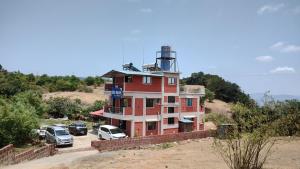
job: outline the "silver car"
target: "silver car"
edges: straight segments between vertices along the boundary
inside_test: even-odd
[[[48,143],[52,143],[58,146],[63,145],[68,145],[73,146],[73,138],[66,129],[65,129],[61,127],[53,126],[49,126],[51,127],[47,127],[46,134],[46,142]]]

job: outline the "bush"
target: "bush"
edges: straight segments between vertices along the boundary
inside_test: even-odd
[[[3,99],[0,99],[0,145],[1,147],[11,143],[12,144],[17,145],[21,145],[30,142],[34,139],[34,134],[33,129],[36,129],[38,126],[38,119],[36,113],[35,108],[27,104],[20,101],[15,102],[11,102]]]
[[[65,115],[69,117],[69,118],[73,118],[74,115],[79,114],[81,113],[82,109],[82,108],[81,104],[75,102],[68,98],[58,97],[54,98],[50,98],[47,102],[48,106],[47,109],[47,113],[53,117],[56,118],[61,118],[65,116]]]
[[[87,85],[90,86],[94,85],[95,83],[95,78],[90,76],[86,77],[88,78],[84,78],[86,79],[84,80]]]
[[[234,123],[234,121],[230,118],[227,116],[223,114],[217,113],[210,113],[206,115],[205,121],[211,121],[217,125],[223,124],[226,123]]]
[[[214,100],[215,96],[214,92],[212,92],[208,89],[205,89],[205,99],[206,99],[210,102],[212,102]]]
[[[45,112],[46,108],[46,104],[44,103],[42,99],[42,95],[41,92],[37,91],[29,90],[30,91],[23,92],[16,95],[12,97],[13,101],[18,103],[19,102],[20,102],[27,105],[27,106],[31,106],[35,109],[35,113],[39,116],[42,116]]]
[[[92,93],[93,91],[93,89],[85,85],[81,85],[78,90],[80,92]]]

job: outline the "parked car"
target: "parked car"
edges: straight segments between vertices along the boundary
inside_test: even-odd
[[[98,134],[98,138],[101,139],[109,140],[116,139],[124,138],[128,137],[121,129],[115,126],[109,125],[103,125],[99,127]]]
[[[46,132],[47,126],[41,126],[40,129],[37,129],[37,134],[38,132],[39,138],[40,140],[45,139],[46,135]]]
[[[69,132],[73,135],[79,135],[79,134],[83,135],[87,135],[87,128],[85,124],[81,121],[76,121],[78,122],[75,122],[69,125]]]
[[[65,129],[61,127],[53,126],[48,126],[46,132],[46,142],[48,143],[52,143],[58,146],[63,145],[68,145],[73,146],[73,138],[66,129]]]
[[[68,126],[64,124],[54,124],[53,126],[61,127],[67,130],[68,130]]]

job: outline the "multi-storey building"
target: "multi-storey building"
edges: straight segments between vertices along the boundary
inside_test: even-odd
[[[143,71],[140,71],[131,64],[123,65],[123,70],[112,70],[104,74],[103,77],[110,78],[112,79],[112,83],[105,84],[105,93],[109,96],[108,105],[105,106],[103,116],[107,119],[106,123],[113,125],[118,126],[126,132],[130,137],[140,136],[157,135],[175,133],[184,131],[203,130],[204,128],[204,106],[200,104],[200,101],[204,95],[205,90],[203,86],[197,85],[190,85],[180,86],[179,82],[180,74],[177,69],[176,52],[171,50],[170,46],[162,46],[161,51],[156,52],[156,62],[157,63],[143,66]]]

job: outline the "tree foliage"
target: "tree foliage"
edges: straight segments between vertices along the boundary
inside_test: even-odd
[[[202,71],[197,73],[192,73],[190,77],[184,78],[183,78],[181,82],[182,84],[195,85],[203,85],[208,89],[215,94],[215,98],[222,100],[226,102],[232,102],[236,103],[239,102],[243,103],[247,105],[251,105],[255,104],[254,100],[251,99],[250,96],[244,93],[237,84],[226,81],[222,78],[216,75],[206,74],[205,75]]]
[[[11,100],[0,98],[0,145],[1,147],[6,145],[10,143],[17,145],[20,145],[30,141],[34,138],[33,135],[33,129],[37,128],[38,126],[38,119],[35,107],[31,106],[30,104],[26,103],[21,99]]]

